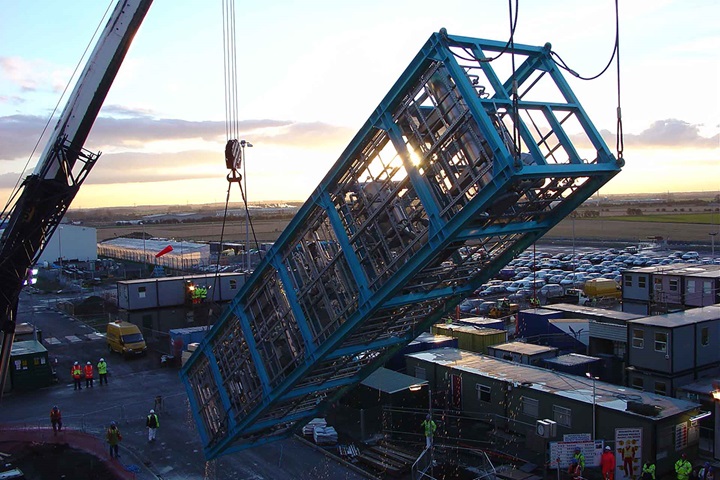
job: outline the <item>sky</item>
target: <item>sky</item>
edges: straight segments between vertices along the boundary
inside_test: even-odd
[[[248,201],[305,201],[432,33],[444,28],[451,34],[505,41],[510,36],[507,0],[444,1],[406,0],[325,0],[254,2],[235,2],[238,69],[237,96],[240,137],[254,144],[245,151]],[[147,205],[175,205],[225,202],[228,184],[223,152],[226,140],[222,0],[155,0],[131,47],[84,148],[103,153],[73,203],[72,208]],[[620,0],[621,91],[626,168],[603,189],[601,194],[699,191],[720,193],[720,2],[712,0]],[[64,108],[63,92],[103,16],[115,1],[91,0],[21,2],[0,0],[0,198],[4,203],[19,180],[31,172],[49,136],[40,137],[57,105]],[[549,42],[566,63],[583,76],[597,75],[609,60],[614,40],[614,1],[520,0],[515,42],[537,46]],[[614,66],[598,80],[582,81],[565,75],[595,127],[606,135],[611,150],[615,152],[617,78]],[[230,201],[241,202],[239,190],[231,190]]]

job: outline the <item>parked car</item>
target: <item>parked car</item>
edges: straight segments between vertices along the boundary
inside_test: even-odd
[[[561,285],[557,284],[546,284],[539,289],[539,294],[547,298],[552,298],[561,296],[565,294],[565,289]]]

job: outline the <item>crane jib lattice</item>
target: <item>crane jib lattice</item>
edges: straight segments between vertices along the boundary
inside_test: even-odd
[[[360,381],[449,310],[565,217],[620,171],[622,162],[615,159],[589,119],[550,57],[550,46],[534,47],[449,35],[443,31],[433,34],[310,197],[181,371],[208,459],[287,436],[323,411],[324,407]],[[508,78],[500,78],[488,57],[501,51],[514,56],[519,65]],[[514,78],[518,86],[518,98],[511,98]]]

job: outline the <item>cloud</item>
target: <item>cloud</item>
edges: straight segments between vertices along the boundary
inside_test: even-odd
[[[198,139],[208,142],[215,142],[223,146],[225,142],[225,123],[221,121],[191,121],[176,119],[157,119],[152,117],[150,112],[139,112],[135,110],[114,106],[109,109],[115,113],[134,114],[127,118],[99,117],[94,125],[86,147],[92,150],[123,150],[131,149],[140,150],[144,144],[155,142],[168,142],[192,139]],[[261,119],[240,121],[237,128],[243,138],[250,138],[255,145],[275,145],[291,147],[303,146],[313,148],[331,145],[340,151],[351,137],[350,129],[317,122],[305,123],[282,120]],[[48,120],[37,116],[22,115],[0,116],[0,162],[27,158]],[[39,147],[44,147],[48,134]],[[54,128],[56,119],[48,127]]]
[[[226,173],[223,158],[225,139],[225,123],[220,121],[190,121],[175,119],[154,119],[149,112],[138,112],[128,108],[112,107],[111,112],[135,115],[130,118],[100,117],[95,123],[85,147],[92,151],[105,151],[88,178],[87,184],[102,185],[131,183],[164,182],[189,179],[220,178]],[[271,146],[286,150],[301,147],[311,150],[332,148],[340,153],[351,137],[349,129],[317,122],[304,123],[281,120],[262,119],[241,121],[238,128],[243,138],[249,138],[256,147]],[[0,116],[0,172],[0,189],[13,187],[22,174],[7,171],[11,169],[18,170],[17,161],[28,159],[47,120],[37,116],[23,115]],[[144,147],[154,142],[163,142],[173,147],[177,144],[177,151],[156,152]],[[49,137],[47,132],[44,141],[40,143],[31,163],[36,162]],[[49,126],[49,131],[54,128],[56,119]],[[3,161],[8,167],[2,168]]]
[[[57,92],[62,91],[66,84],[69,75],[65,68],[59,70],[53,67],[47,62],[40,60],[34,60],[30,61],[19,57],[0,57],[0,70],[6,78],[16,85],[23,92],[32,92],[41,90]]]
[[[710,137],[704,137],[699,134],[700,125],[695,125],[676,119],[667,119],[653,122],[650,127],[637,134],[624,133],[623,138],[626,147],[652,148],[654,147],[712,149],[720,147],[720,133]],[[601,134],[609,145],[614,145],[616,138],[615,133],[602,129]]]

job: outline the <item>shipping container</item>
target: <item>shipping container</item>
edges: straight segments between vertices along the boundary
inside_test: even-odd
[[[458,348],[472,352],[486,354],[489,346],[500,344],[507,342],[507,331],[499,329],[476,327],[465,325],[452,324],[437,324],[432,327],[433,334],[442,335],[458,339]]]
[[[53,383],[53,372],[49,362],[48,351],[40,342],[33,340],[14,342],[11,352],[10,365],[10,374],[13,390],[33,390],[49,386]]]

